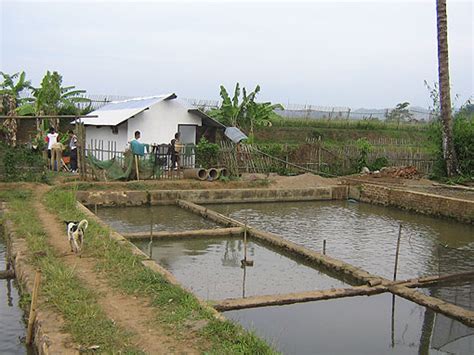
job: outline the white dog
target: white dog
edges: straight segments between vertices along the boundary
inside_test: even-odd
[[[67,234],[69,242],[71,247],[71,251],[78,255],[81,252],[84,238],[85,231],[88,226],[88,221],[84,219],[79,222],[71,221],[65,221],[67,228]]]

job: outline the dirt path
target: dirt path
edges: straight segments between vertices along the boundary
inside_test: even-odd
[[[149,354],[173,354],[178,353],[195,354],[199,353],[196,343],[189,339],[186,344],[166,335],[166,329],[160,329],[156,322],[152,327],[154,309],[148,305],[149,300],[145,297],[139,298],[123,294],[107,285],[107,281],[94,270],[95,262],[93,258],[78,258],[70,252],[65,229],[56,216],[47,211],[42,202],[42,197],[48,188],[44,186],[37,186],[35,193],[35,200],[34,204],[44,228],[48,236],[49,243],[63,256],[62,260],[67,265],[75,270],[79,278],[84,282],[85,286],[95,291],[98,295],[98,303],[109,318],[113,320],[119,327],[134,334],[135,345],[140,349]]]

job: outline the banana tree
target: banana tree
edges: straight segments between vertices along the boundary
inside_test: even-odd
[[[224,86],[220,86],[220,95],[222,99],[222,103],[220,108],[209,112],[211,116],[217,119],[226,126],[234,126],[242,128],[248,126],[247,112],[249,107],[254,101],[257,94],[260,90],[258,84],[254,91],[247,95],[247,91],[244,87],[242,91],[243,95],[241,102],[239,102],[241,92],[239,83],[237,83],[235,88],[233,97],[231,98]]]
[[[250,132],[249,136],[252,137],[254,136],[254,126],[265,126],[269,127],[272,125],[271,120],[275,115],[274,110],[282,110],[285,108],[280,104],[273,104],[270,102],[266,102],[262,103],[252,102],[248,108],[247,115],[250,125]]]
[[[45,115],[55,116],[60,114],[62,109],[71,107],[78,111],[76,104],[79,103],[90,103],[90,99],[84,98],[82,95],[87,91],[83,90],[74,90],[75,86],[62,87],[62,76],[56,71],[52,72],[48,71],[43,78],[40,87],[33,89],[33,95],[35,99],[33,107],[34,111],[38,116]],[[50,125],[56,129],[59,129],[59,118],[50,119]],[[39,128],[41,122],[37,122],[38,128]]]
[[[10,75],[4,72],[0,72],[4,80],[0,84],[0,95],[3,101],[7,105],[3,105],[7,115],[13,117],[5,119],[3,124],[6,134],[7,142],[12,146],[16,146],[18,126],[17,121],[14,117],[18,114],[19,107],[21,108],[23,104],[31,100],[30,98],[21,97],[21,92],[28,89],[31,89],[31,82],[26,79],[26,75],[24,71]]]

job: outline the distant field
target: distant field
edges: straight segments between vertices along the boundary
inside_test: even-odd
[[[314,120],[306,121],[282,120],[275,123],[270,127],[259,127],[255,133],[256,143],[303,144],[309,139],[318,139],[320,136],[324,145],[337,146],[351,144],[359,138],[367,138],[373,145],[396,146],[409,146],[418,147],[430,150],[435,148],[429,134],[429,126],[425,124],[402,124],[397,128],[397,124],[379,122]]]

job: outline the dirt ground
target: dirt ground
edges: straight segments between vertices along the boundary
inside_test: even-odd
[[[322,187],[326,186],[337,185],[341,183],[339,179],[335,178],[327,178],[316,175],[309,173],[293,176],[280,176],[276,174],[242,174],[242,181],[255,181],[265,179],[269,181],[268,187],[271,188],[287,189],[296,188],[303,188]]]

